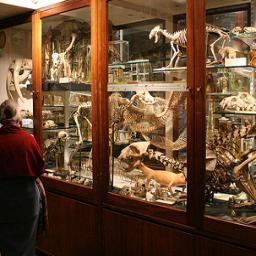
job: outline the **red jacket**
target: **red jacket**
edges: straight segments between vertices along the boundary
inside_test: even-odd
[[[28,176],[33,177],[37,177],[43,174],[44,170],[44,161],[42,158],[39,147],[35,140],[33,136],[27,133],[19,127],[11,125],[4,125],[0,130],[0,178],[7,177],[26,177]]]

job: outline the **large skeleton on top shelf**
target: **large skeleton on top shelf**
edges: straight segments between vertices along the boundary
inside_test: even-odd
[[[177,67],[181,56],[182,54],[179,48],[180,47],[186,48],[187,42],[187,30],[185,29],[177,31],[173,33],[168,32],[166,29],[162,29],[159,25],[154,27],[151,31],[149,35],[149,39],[155,38],[155,43],[159,42],[160,37],[160,33],[161,34],[165,37],[170,40],[171,50],[173,51],[170,62],[166,67],[166,68]],[[213,25],[207,24],[206,27],[206,33],[213,33],[218,34],[219,37],[210,45],[210,47],[214,60],[212,64],[218,62],[218,61],[214,48],[217,42],[221,41],[222,39],[222,48],[223,48],[227,40],[229,40],[229,34],[221,29]]]
[[[49,80],[57,80],[60,78],[69,78],[65,80],[76,80],[84,82],[86,78],[89,68],[87,46],[89,45],[90,37],[90,33],[89,24],[85,22],[81,22],[77,20],[65,20],[58,25],[54,27],[50,27],[43,37],[42,48],[43,46],[43,69],[44,73],[43,75],[44,79]]]
[[[74,44],[77,37],[78,36],[74,33],[72,33],[71,38],[72,36],[71,41],[69,45],[65,50],[64,52],[58,53],[54,52],[52,55],[52,66],[50,70],[50,76],[52,81],[58,80],[58,77],[59,79],[61,73],[63,72],[64,77],[69,78],[71,78],[71,67],[68,58],[66,57],[68,53],[72,48]]]

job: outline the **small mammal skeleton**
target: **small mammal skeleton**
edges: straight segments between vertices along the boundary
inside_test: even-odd
[[[179,48],[180,47],[181,47],[185,48],[187,44],[187,30],[185,29],[177,31],[173,33],[168,32],[166,29],[162,29],[159,25],[154,27],[151,31],[149,35],[149,39],[155,38],[155,43],[159,42],[160,37],[160,33],[161,34],[170,40],[171,49],[173,50],[173,54],[172,54],[170,62],[166,67],[166,68],[177,67],[181,56],[182,54]],[[224,31],[221,29],[213,25],[207,24],[206,27],[206,33],[213,33],[218,34],[219,37],[210,45],[210,47],[214,60],[211,64],[219,62],[218,61],[216,54],[214,50],[215,44],[221,40],[223,40],[222,47],[223,48],[227,40],[229,40],[229,34]]]

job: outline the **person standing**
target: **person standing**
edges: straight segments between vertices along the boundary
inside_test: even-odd
[[[0,106],[0,122],[2,126],[0,129],[0,215],[0,252],[1,256],[34,256],[38,224],[40,205],[40,194],[35,180],[44,173],[44,162],[38,146],[33,136],[25,132],[20,126],[20,118],[18,106],[13,100],[6,100]]]

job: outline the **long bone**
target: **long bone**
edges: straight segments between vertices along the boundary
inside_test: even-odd
[[[79,140],[77,143],[76,141],[77,145],[81,145],[83,141],[81,130],[81,129],[78,118],[81,117],[81,113],[80,113],[83,108],[88,108],[89,106],[88,104],[84,102],[85,103],[80,104],[77,109],[72,115],[77,126],[79,138]],[[92,128],[92,124],[90,120],[85,116],[82,116],[82,118],[84,118],[87,122],[90,127],[91,128]]]

